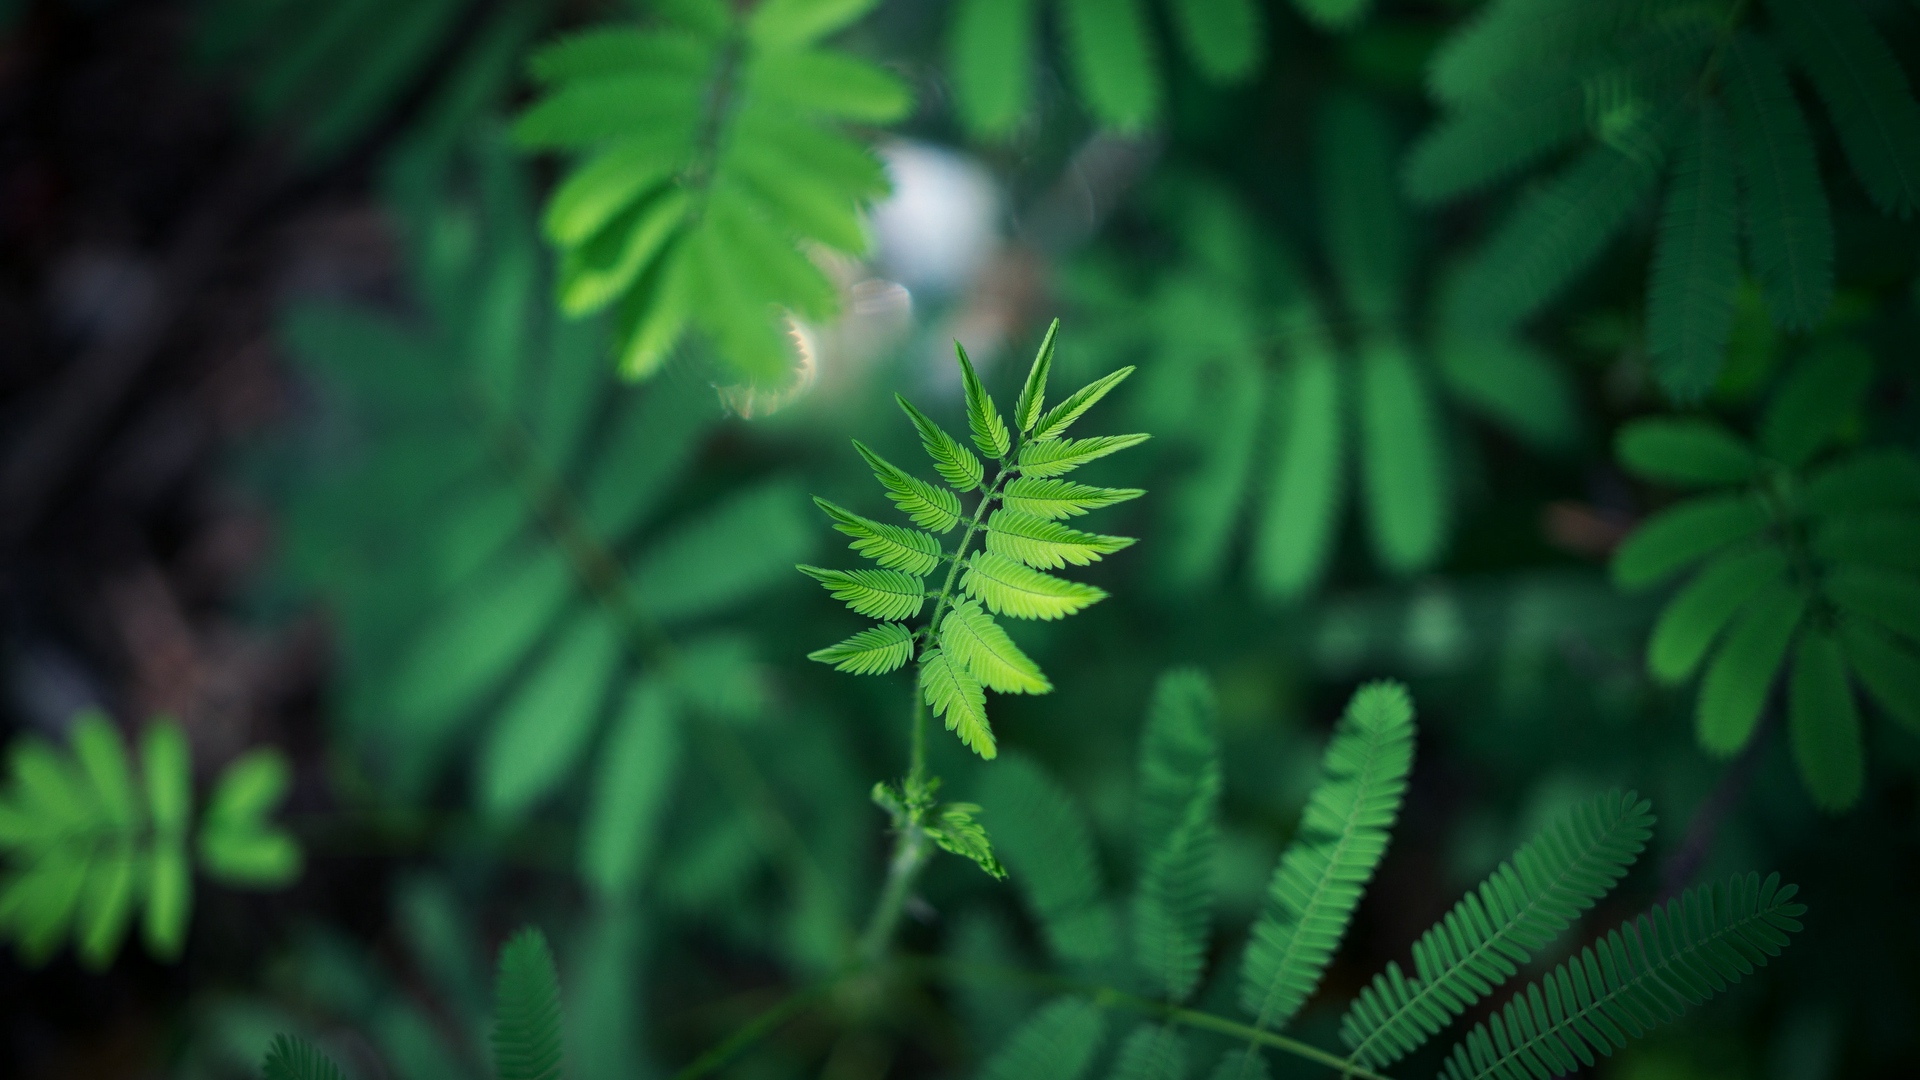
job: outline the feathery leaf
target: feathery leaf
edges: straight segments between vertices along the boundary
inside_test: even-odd
[[[954,98],[961,121],[971,134],[997,138],[1012,133],[1030,109],[1039,17],[1036,0],[961,0],[956,8],[947,39],[947,67],[954,85]]]
[[[281,1034],[275,1036],[269,1047],[261,1066],[263,1080],[345,1080],[344,1074],[338,1066],[313,1044],[304,1039]]]
[[[1110,391],[1134,372],[1134,366],[1125,366],[1079,389],[1040,417],[1032,436],[1036,440],[1052,439],[1061,436],[1071,424],[1096,404]]]
[[[1143,0],[1062,0],[1061,13],[1070,71],[1078,91],[1102,126],[1129,132],[1143,130],[1160,110],[1161,89],[1154,40]]]
[[[987,394],[964,349],[956,339],[955,344],[956,357],[961,369],[971,435],[975,444],[985,456],[996,460],[1005,458],[1012,448],[1011,434],[1005,421],[1001,418],[991,397]]]
[[[856,514],[815,495],[814,502],[834,520],[836,530],[855,539],[849,546],[855,552],[873,560],[883,568],[903,571],[916,576],[927,576],[940,564],[942,551],[939,541],[929,533],[876,522]]]
[[[961,586],[967,595],[980,600],[994,613],[1018,618],[1050,620],[1069,616],[1106,597],[1106,592],[1093,586],[1064,580],[1032,569],[1004,555],[989,551],[976,551],[970,558]]]
[[[1274,871],[1262,913],[1253,928],[1243,961],[1240,1003],[1260,1029],[1284,1026],[1309,999],[1344,935],[1353,912],[1385,851],[1403,797],[1414,751],[1413,706],[1405,688],[1393,683],[1373,683],[1356,692],[1335,729],[1322,760],[1320,778],[1308,802],[1298,832]]]
[[[1047,383],[1053,359],[1059,322],[1057,318],[1051,322],[1039,347],[1015,406],[1013,415],[1014,425],[1022,434],[1029,434],[1033,432],[1043,410]]]
[[[1003,508],[992,513],[987,522],[986,550],[1009,556],[1029,566],[1041,569],[1057,569],[1067,564],[1085,566],[1134,544],[1134,538],[1087,533],[1019,510]]]
[[[975,600],[963,598],[956,601],[942,618],[939,630],[941,651],[987,687],[1001,693],[1045,694],[1053,688],[1035,663],[1014,644],[1005,632]]]
[[[1090,1067],[1104,1035],[1104,1014],[1100,1007],[1080,997],[1056,998],[1029,1018],[987,1062],[981,1073],[983,1080],[1081,1080]]]
[[[541,931],[527,926],[510,939],[500,952],[496,981],[492,1037],[496,1080],[560,1080],[562,1065],[562,1047],[560,992],[551,952]]]
[[[1103,899],[1103,887],[1088,824],[1071,799],[1038,764],[1016,752],[987,775],[981,798],[994,817],[998,851],[1044,932],[1051,951],[1061,959],[1076,962],[1094,961],[1113,955],[1118,945],[1114,914]]]
[[[1920,206],[1920,105],[1915,102],[1906,77],[1884,39],[1875,30],[1857,3],[1826,0],[1768,0],[1767,9],[1780,30],[1780,36],[1796,53],[1823,100],[1854,172],[1880,211],[1904,219]]]
[[[1727,49],[1724,93],[1740,153],[1745,202],[1745,225],[1751,264],[1763,289],[1773,322],[1786,329],[1811,329],[1830,307],[1833,290],[1834,236],[1830,210],[1811,136],[1784,70],[1766,41],[1742,30]]]
[[[885,623],[860,632],[837,644],[809,653],[807,659],[834,665],[837,670],[860,674],[884,674],[904,666],[913,656],[913,637],[906,627],[898,623]]]
[[[947,729],[956,733],[962,742],[984,759],[992,760],[997,754],[996,743],[986,714],[984,693],[978,681],[968,672],[944,655],[939,648],[927,650],[921,659],[919,678],[925,701],[945,723]]]
[[[1146,433],[1115,436],[1099,436],[1082,439],[1059,438],[1029,442],[1022,447],[1018,456],[1018,468],[1023,476],[1034,478],[1058,477],[1084,464],[1142,443],[1150,437]]]
[[[1633,792],[1614,791],[1577,807],[1527,843],[1414,944],[1415,977],[1407,978],[1394,962],[1362,992],[1342,1021],[1342,1036],[1357,1061],[1378,1070],[1411,1052],[1506,979],[1616,884],[1646,844],[1653,821],[1650,806]]]
[[[961,492],[970,491],[979,486],[983,477],[983,465],[977,457],[902,396],[896,393],[896,401],[912,421],[921,437],[924,448],[934,463],[937,472],[956,490]]]
[[[1143,1023],[1134,1029],[1122,1043],[1117,1053],[1110,1080],[1186,1080],[1188,1052],[1186,1035],[1177,1027],[1171,1024]]]
[[[1595,1051],[1606,1056],[1660,1024],[1677,1019],[1687,1007],[1701,1004],[1779,954],[1800,927],[1804,906],[1791,901],[1797,888],[1751,874],[1717,885],[1692,890],[1609,933],[1521,993],[1456,1045],[1445,1063],[1444,1080],[1536,1080],[1563,1075],[1596,1063]]]
[[[995,856],[985,828],[973,817],[982,811],[976,803],[947,803],[941,805],[922,826],[928,835],[941,849],[970,860],[996,880],[1004,880],[1008,875]]]
[[[1697,399],[1713,386],[1723,364],[1733,320],[1734,297],[1739,283],[1738,214],[1735,155],[1727,123],[1718,105],[1710,99],[1699,106],[1696,129],[1681,149],[1658,233],[1649,290],[1647,332],[1655,376],[1670,398],[1686,403]]]
[[[900,571],[861,569],[846,571],[831,570],[802,564],[796,568],[820,582],[834,598],[844,601],[849,608],[860,614],[885,621],[903,620],[918,615],[926,600],[925,580]]]
[[[1213,855],[1217,840],[1221,774],[1213,728],[1215,705],[1210,684],[1200,672],[1189,669],[1168,672],[1157,682],[1140,751],[1139,849],[1143,864],[1133,907],[1133,955],[1169,1001],[1184,1001],[1197,986],[1204,962],[1213,901]]]
[[[1089,511],[1133,499],[1146,493],[1141,489],[1096,487],[1062,479],[1045,479],[1018,477],[1007,483],[1002,491],[1001,497],[1004,508],[1043,518],[1054,520],[1083,515]]]
[[[909,474],[880,457],[856,439],[853,444],[887,492],[889,498],[918,525],[940,533],[951,531],[961,520],[960,506],[957,496],[949,490],[935,486]]]

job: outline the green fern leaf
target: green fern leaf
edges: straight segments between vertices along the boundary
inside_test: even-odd
[[[1739,284],[1738,218],[1735,153],[1726,122],[1718,105],[1710,100],[1699,106],[1696,131],[1683,147],[1674,174],[1656,242],[1648,299],[1647,335],[1655,376],[1669,397],[1677,401],[1694,401],[1710,389],[1721,371],[1732,326],[1734,297]]]
[[[1739,148],[1744,191],[1746,232],[1753,270],[1762,287],[1774,322],[1785,329],[1812,328],[1830,307],[1833,290],[1834,237],[1830,211],[1811,137],[1784,70],[1765,41],[1747,32],[1739,32],[1727,51],[1724,93]]]
[[[1320,580],[1332,550],[1346,489],[1346,422],[1339,363],[1323,337],[1318,334],[1300,346],[1292,361],[1276,375],[1274,422],[1267,493],[1254,538],[1253,569],[1257,583],[1268,596],[1285,600],[1299,599]]]
[[[1792,901],[1797,888],[1752,874],[1691,891],[1614,930],[1520,994],[1456,1045],[1445,1063],[1444,1080],[1534,1080],[1565,1075],[1608,1055],[1661,1023],[1670,1022],[1778,956],[1800,924],[1805,907]]]
[[[1765,508],[1743,493],[1693,498],[1660,512],[1640,525],[1616,550],[1612,562],[1612,579],[1623,588],[1636,589],[1653,585],[1722,548],[1761,531],[1769,523]]]
[[[855,448],[866,461],[892,501],[917,524],[939,533],[951,531],[960,521],[960,504],[955,494],[914,477],[878,456],[857,440],[853,440]]]
[[[1848,663],[1868,695],[1895,719],[1915,731],[1920,731],[1920,657],[1890,640],[1865,620],[1844,617],[1840,622],[1839,630]]]
[[[600,30],[564,40],[537,55],[532,66],[547,92],[518,118],[514,131],[525,146],[589,152],[556,193],[547,219],[550,239],[562,249],[562,305],[576,314],[613,306],[622,370],[634,378],[656,372],[690,328],[705,332],[725,362],[744,377],[772,381],[786,376],[795,356],[779,309],[824,319],[837,309],[836,289],[796,244],[808,241],[856,253],[866,246],[859,207],[888,190],[884,172],[866,147],[835,130],[843,124],[886,124],[904,115],[912,102],[906,86],[887,72],[842,53],[816,48],[812,28],[837,24],[863,8],[769,3],[746,9],[696,5],[669,8],[661,28]]]
[[[834,665],[836,670],[865,675],[887,673],[902,667],[913,657],[913,637],[904,625],[896,623],[885,623],[860,632],[837,644],[809,653],[807,659]]]
[[[1032,434],[1034,440],[1045,440],[1060,437],[1067,428],[1135,370],[1132,365],[1117,370],[1078,390],[1041,416]]]
[[[1644,478],[1664,483],[1695,486],[1711,486],[1743,483],[1753,478],[1759,466],[1758,457],[1744,441],[1715,421],[1691,418],[1652,418],[1632,421],[1621,429],[1615,440],[1615,454],[1623,467]]]
[[[1188,1069],[1188,1049],[1186,1036],[1180,1029],[1170,1024],[1143,1024],[1135,1028],[1121,1044],[1111,1074],[1111,1080],[1186,1080]]]
[[[1054,1000],[1035,1012],[989,1060],[980,1074],[983,1080],[1079,1080],[1086,1075],[1100,1046],[1104,1032],[1104,1013],[1100,1007],[1082,998],[1071,997]]]
[[[263,1080],[345,1080],[345,1075],[336,1064],[314,1045],[303,1039],[282,1034],[273,1038],[261,1066]]]
[[[1059,320],[1055,318],[1050,324],[1037,351],[1013,412],[1014,427],[1024,435],[1033,432],[1044,408],[1046,388],[1054,355]]]
[[[1002,491],[1002,502],[1005,509],[1051,520],[1059,520],[1136,498],[1146,493],[1143,489],[1097,487],[1060,479],[1041,479],[1019,477],[1006,484]]]
[[[1595,145],[1553,181],[1525,195],[1466,269],[1458,287],[1470,298],[1478,321],[1489,327],[1509,327],[1529,317],[1591,263],[1643,202],[1658,179],[1668,124],[1661,117],[1635,128],[1636,144],[1631,152],[1610,144]]]
[[[977,457],[900,395],[896,394],[896,400],[912,421],[921,437],[923,446],[943,479],[957,491],[970,491],[979,486],[983,478],[983,465]]]
[[[996,743],[986,714],[984,693],[979,682],[967,671],[944,655],[940,649],[934,647],[922,655],[919,676],[924,699],[936,715],[944,720],[947,729],[956,733],[963,743],[984,759],[991,760],[997,755]]]
[[[1061,13],[1070,71],[1080,95],[1102,126],[1130,132],[1142,130],[1157,116],[1161,103],[1161,87],[1153,39],[1142,0],[1063,0]]]
[[[1394,962],[1361,993],[1342,1021],[1342,1036],[1355,1060],[1378,1070],[1405,1056],[1505,980],[1614,886],[1646,845],[1653,821],[1649,805],[1632,792],[1615,791],[1579,806],[1522,847],[1413,945],[1415,976],[1408,979]]]
[[[1822,628],[1809,628],[1798,641],[1788,692],[1788,722],[1794,756],[1802,781],[1818,807],[1832,814],[1849,809],[1858,801],[1864,782],[1863,750],[1859,718],[1841,645],[1832,633]]]
[[[526,927],[509,940],[500,952],[496,979],[492,1040],[496,1080],[559,1080],[562,1070],[562,1045],[560,992],[552,956],[544,935],[536,928]]]
[[[924,827],[928,835],[941,849],[970,860],[996,880],[1004,880],[1008,875],[995,856],[985,828],[975,819],[982,807],[969,803],[945,803],[938,808]]]
[[[1216,83],[1236,82],[1251,76],[1261,65],[1266,37],[1263,13],[1254,0],[1175,0],[1173,7],[1174,22],[1185,50],[1203,74]]]
[[[1024,476],[1034,478],[1058,477],[1084,464],[1142,443],[1150,437],[1146,433],[1116,436],[1100,436],[1081,439],[1060,438],[1029,442],[1022,447],[1018,456],[1018,468]]]
[[[802,564],[796,568],[819,581],[837,599],[859,614],[889,622],[907,619],[918,615],[926,600],[925,580],[900,571],[859,569],[848,571],[829,570]]]
[[[1808,603],[1806,594],[1783,578],[1769,581],[1748,603],[1720,647],[1703,680],[1696,707],[1696,733],[1701,747],[1716,755],[1729,756],[1744,747],[1751,737],[1778,671]]]
[[[986,550],[1008,556],[1034,568],[1056,569],[1068,564],[1085,566],[1132,545],[1135,538],[1087,533],[1044,518],[1004,507],[992,513],[987,522]]]
[[[967,595],[983,602],[993,613],[1017,618],[1051,620],[1069,616],[1106,597],[1106,593],[1097,587],[1063,580],[1034,570],[1004,555],[988,551],[976,551],[970,558],[962,586]]]
[[[1438,415],[1430,391],[1403,345],[1393,340],[1379,340],[1368,345],[1360,366],[1360,432],[1362,488],[1374,550],[1381,563],[1393,572],[1406,573],[1425,568],[1437,558],[1445,541],[1450,495]]]
[[[1920,109],[1890,48],[1857,4],[1802,0],[1768,0],[1767,8],[1786,44],[1794,50],[1825,104],[1853,170],[1882,212],[1904,219],[1920,206]]]
[[[1001,693],[1046,694],[1053,688],[1036,664],[1022,652],[977,601],[965,598],[956,601],[942,619],[939,627],[941,651],[987,687]]]
[[[964,349],[956,339],[955,346],[956,356],[962,372],[963,384],[972,439],[983,454],[995,460],[1004,459],[1012,449],[1011,434],[1005,421],[1001,418],[991,397],[987,394]]]
[[[939,566],[943,552],[939,541],[929,533],[871,521],[817,496],[813,501],[833,519],[837,530],[853,538],[850,548],[859,554],[873,560],[885,569],[899,570],[915,576],[926,576]]]
[[[1221,785],[1218,751],[1212,730],[1215,705],[1210,685],[1199,671],[1185,670],[1165,674],[1156,685],[1140,752],[1139,847],[1143,865],[1133,905],[1133,955],[1169,1001],[1183,1001],[1195,991],[1204,963],[1213,903],[1213,860],[1218,834],[1217,816]]]
[[[964,126],[975,136],[1000,137],[1010,134],[1027,115],[1033,95],[1033,70],[1036,65],[1036,36],[1039,16],[1037,0],[961,0],[955,11],[947,42],[947,65],[953,81],[955,101]]]
[[[1070,798],[1040,766],[1016,752],[986,776],[981,799],[993,816],[999,855],[1043,930],[1050,950],[1057,957],[1068,962],[1089,963],[1113,956],[1119,948],[1113,911],[1103,898],[1104,889],[1087,823]]]
[[[1769,546],[1755,550],[1732,553],[1714,559],[1670,601],[1662,611],[1649,638],[1647,653],[1648,672],[1661,682],[1673,686],[1691,676],[1722,631],[1753,598],[1770,585],[1784,579],[1788,566],[1786,555],[1777,547]]]
[[[1350,701],[1323,756],[1319,780],[1309,800],[1297,834],[1274,871],[1264,908],[1252,931],[1243,962],[1240,1002],[1260,1029],[1283,1026],[1299,1011],[1318,985],[1387,846],[1405,790],[1414,752],[1413,706],[1405,688],[1391,682],[1363,686]]]

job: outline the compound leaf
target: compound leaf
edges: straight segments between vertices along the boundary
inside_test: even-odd
[[[962,742],[984,759],[991,760],[997,755],[996,743],[986,714],[984,693],[979,682],[956,662],[951,660],[937,648],[926,651],[921,660],[919,678],[924,699],[936,715],[944,720],[947,729],[956,733]]]
[[[906,627],[898,623],[885,623],[860,632],[837,644],[809,653],[807,659],[834,665],[837,670],[860,674],[884,674],[901,668],[913,657],[913,637]]]
[[[970,558],[961,586],[968,596],[981,600],[994,613],[1018,618],[1051,620],[1069,616],[1106,597],[1106,593],[1097,587],[1061,579],[1032,569],[1004,555],[990,551],[976,551]]]

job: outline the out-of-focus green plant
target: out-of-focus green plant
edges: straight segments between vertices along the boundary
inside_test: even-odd
[[[194,863],[214,881],[245,888],[276,888],[300,875],[302,852],[291,836],[268,820],[287,792],[290,768],[277,750],[255,749],[225,768],[196,816],[190,755],[184,732],[170,719],[151,721],[141,736],[137,769],[121,734],[104,715],[92,711],[75,718],[69,754],[36,737],[12,743],[8,780],[0,795],[0,851],[8,864],[0,892],[0,937],[11,938],[25,962],[43,965],[70,935],[85,966],[101,969],[113,962],[138,912],[147,951],[169,961],[180,956],[191,915]]]
[[[532,71],[549,93],[520,116],[514,132],[529,147],[591,152],[550,197],[544,222],[547,237],[563,254],[557,289],[561,309],[576,316],[614,306],[619,369],[631,379],[653,375],[690,328],[703,332],[735,375],[771,384],[786,376],[796,361],[782,311],[821,321],[838,311],[836,288],[798,245],[803,241],[858,255],[868,246],[859,210],[889,189],[882,167],[866,146],[837,129],[845,124],[891,124],[911,110],[911,93],[893,74],[845,53],[819,47],[819,41],[864,15],[874,0],[767,0],[747,7],[718,0],[677,0],[657,6],[664,23],[651,29],[603,27],[572,36],[535,54]]]
[[[1897,447],[1833,450],[1856,420],[1874,371],[1870,356],[1849,342],[1832,342],[1810,355],[1787,376],[1759,420],[1757,446],[1710,419],[1645,418],[1621,429],[1616,450],[1623,465],[1650,481],[1711,491],[1664,509],[1632,534],[1613,557],[1613,576],[1624,588],[1649,588],[1703,564],[1666,605],[1647,645],[1647,670],[1661,683],[1680,684],[1704,667],[1696,715],[1698,742],[1713,755],[1731,755],[1749,744],[1784,667],[1787,722],[1801,779],[1817,804],[1829,811],[1847,810],[1860,798],[1865,778],[1864,751],[1853,681],[1898,721],[1920,730],[1920,554],[1920,458]]]
[[[1826,314],[1833,296],[1834,230],[1812,135],[1786,71],[1789,61],[1811,81],[1855,177],[1881,212],[1904,220],[1920,205],[1920,109],[1892,52],[1856,0],[1589,2],[1585,0],[1495,0],[1446,40],[1429,67],[1429,89],[1446,114],[1411,153],[1404,176],[1407,192],[1423,204],[1452,199],[1503,180],[1575,143],[1586,145],[1577,159],[1549,180],[1528,190],[1457,281],[1463,307],[1475,322],[1504,328],[1532,316],[1587,268],[1668,177],[1649,281],[1646,322],[1654,373],[1673,400],[1696,400],[1712,387],[1724,363],[1744,261],[1761,285],[1771,317],[1784,330],[1810,329]]]

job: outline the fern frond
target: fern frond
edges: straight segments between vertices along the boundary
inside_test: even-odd
[[[834,665],[836,670],[865,675],[887,673],[902,667],[913,657],[913,637],[904,625],[889,622],[860,632],[837,644],[809,653],[807,659]]]
[[[912,618],[920,613],[926,598],[925,580],[900,571],[859,569],[847,571],[831,570],[802,564],[796,568],[819,581],[834,598],[841,600],[851,609],[862,615],[890,622]]]
[[[956,601],[943,617],[939,628],[941,650],[987,687],[1001,693],[1045,694],[1052,691],[1052,686],[1035,663],[1022,652],[977,601],[964,598]]]
[[[1221,773],[1213,727],[1215,707],[1211,686],[1199,671],[1181,670],[1164,674],[1156,685],[1140,747],[1139,848],[1143,864],[1133,906],[1133,954],[1169,1001],[1184,1001],[1196,988],[1204,963],[1213,902],[1212,858],[1217,842]]]
[[[1186,1080],[1188,1073],[1188,1049],[1186,1036],[1180,1029],[1170,1024],[1144,1023],[1134,1029],[1122,1043],[1117,1053],[1111,1075],[1112,1080]]]
[[[1076,391],[1044,414],[1036,425],[1032,436],[1036,441],[1060,437],[1071,424],[1095,405],[1110,391],[1134,372],[1134,366],[1126,366],[1108,374]]]
[[[857,553],[873,560],[885,569],[899,570],[917,576],[929,575],[940,564],[942,551],[939,541],[929,533],[876,522],[853,513],[816,495],[814,502],[833,519],[837,530],[854,538],[849,547]]]
[[[983,454],[995,460],[1004,459],[1012,448],[1010,431],[975,371],[963,347],[956,339],[955,346],[956,356],[961,368],[963,385],[972,439]]]
[[[999,853],[1043,930],[1052,953],[1063,959],[1081,963],[1112,956],[1118,945],[1113,913],[1103,899],[1103,885],[1088,824],[1071,799],[1037,763],[1017,753],[988,773],[981,798],[993,816]]]
[[[492,1040],[496,1080],[560,1080],[562,1056],[560,989],[551,952],[544,935],[535,927],[526,927],[514,935],[500,950],[496,977]]]
[[[1768,0],[1767,8],[1786,44],[1794,50],[1824,102],[1850,164],[1875,204],[1884,213],[1904,219],[1920,206],[1920,108],[1892,51],[1857,4],[1806,0]]]
[[[1263,912],[1253,928],[1243,962],[1240,1002],[1259,1028],[1280,1027],[1296,1015],[1316,988],[1388,844],[1412,764],[1414,732],[1412,701],[1403,686],[1375,682],[1356,691],[1335,730],[1322,760],[1320,777],[1305,809],[1298,832],[1274,871]]]
[[[1083,439],[1059,438],[1028,442],[1021,448],[1017,461],[1021,473],[1027,477],[1041,478],[1058,477],[1084,464],[1142,443],[1150,437],[1146,433],[1115,436],[1100,436]]]
[[[313,1044],[304,1039],[280,1034],[273,1038],[261,1066],[263,1080],[345,1080],[344,1074],[336,1064]]]
[[[1830,210],[1811,136],[1786,74],[1767,42],[1744,30],[1736,34],[1726,53],[1726,77],[1723,91],[1739,148],[1745,200],[1745,227],[1752,268],[1761,285],[1774,323],[1786,329],[1809,329],[1824,315],[1831,303],[1833,287],[1834,236]]]
[[[1044,1006],[1022,1025],[987,1062],[981,1073],[983,1080],[1079,1080],[1088,1072],[1104,1036],[1104,1012],[1098,1005],[1080,997],[1058,998]]]
[[[1106,597],[1104,590],[1081,583],[1068,581],[1036,571],[1004,555],[989,551],[976,551],[970,558],[961,586],[968,595],[982,601],[996,614],[1029,619],[1051,620],[1069,616]]]
[[[966,492],[980,486],[983,478],[983,465],[976,456],[900,395],[896,394],[896,401],[912,421],[921,437],[923,446],[943,479],[957,491]]]
[[[1044,407],[1046,387],[1053,359],[1059,322],[1057,318],[1051,322],[1039,347],[1015,406],[1013,414],[1014,427],[1023,434],[1033,433]]]
[[[887,492],[889,498],[918,525],[940,533],[951,531],[961,520],[960,505],[957,496],[951,491],[928,483],[891,464],[855,439],[853,444]]]
[[[1751,874],[1731,878],[1723,885],[1694,889],[1613,931],[1516,997],[1457,1044],[1445,1063],[1445,1080],[1528,1080],[1565,1075],[1612,1052],[1724,990],[1776,957],[1800,928],[1804,905],[1792,902],[1797,887]]]
[[[1524,196],[1467,268],[1459,285],[1464,294],[1473,297],[1473,310],[1488,327],[1508,327],[1528,318],[1596,258],[1646,198],[1659,176],[1668,123],[1657,117],[1635,130],[1639,144],[1632,153],[1609,144],[1594,146],[1555,179]]]
[[[794,356],[780,309],[819,319],[831,315],[839,303],[833,284],[797,245],[806,241],[857,254],[867,245],[859,208],[888,189],[885,174],[866,146],[841,132],[846,124],[886,124],[904,115],[912,100],[906,86],[882,69],[817,45],[817,35],[866,11],[867,4],[821,6],[798,16],[794,5],[771,3],[744,10],[694,4],[666,10],[667,27],[590,31],[537,54],[533,65],[547,92],[515,121],[515,134],[526,146],[587,152],[556,194],[548,220],[549,238],[562,249],[561,301],[575,314],[614,305],[622,370],[636,378],[655,373],[689,329],[704,332],[730,367],[750,378],[775,379],[785,376]]]
[[[1531,840],[1413,945],[1415,977],[1405,977],[1395,962],[1371,982],[1342,1019],[1342,1036],[1356,1061],[1379,1069],[1408,1054],[1507,978],[1616,884],[1646,844],[1653,821],[1649,804],[1632,792],[1614,791],[1579,806]]]
[[[942,718],[947,729],[956,733],[962,742],[984,759],[991,760],[997,755],[996,743],[986,714],[984,692],[976,678],[937,648],[928,650],[921,658],[919,678],[924,698],[936,716]]]
[[[1061,479],[1042,479],[1019,477],[1007,483],[1001,493],[1002,504],[1007,509],[1051,520],[1059,520],[1139,497],[1145,493],[1144,489],[1095,487]]]
[[[1132,545],[1135,538],[1087,533],[1044,518],[1004,507],[992,513],[987,522],[986,550],[1008,556],[1036,569],[1057,569],[1066,565],[1085,566]]]
[[[1734,150],[1725,118],[1716,102],[1708,99],[1699,106],[1695,133],[1683,146],[1670,188],[1656,243],[1649,288],[1647,331],[1655,377],[1672,400],[1693,401],[1706,392],[1719,376],[1732,326],[1735,294],[1739,284],[1738,213]]]

